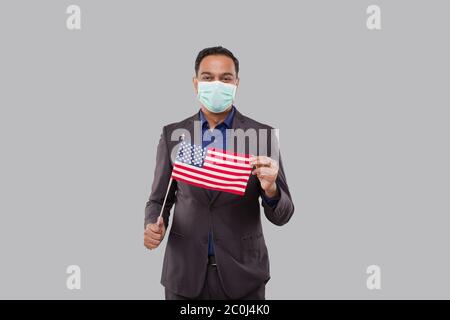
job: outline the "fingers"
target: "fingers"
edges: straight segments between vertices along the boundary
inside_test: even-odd
[[[149,245],[156,246],[160,246],[158,245],[162,242],[158,240],[157,240],[147,237],[145,237],[144,240],[144,244]]]
[[[160,244],[164,237],[165,232],[165,228],[163,218],[159,217],[156,223],[151,224],[147,224],[144,233],[144,246],[149,249],[151,250],[157,248]]]
[[[152,226],[148,225],[149,227],[144,232],[144,246],[148,248],[149,249],[153,249],[157,248],[160,244],[164,236],[164,233],[160,233],[154,232],[151,230]]]
[[[254,156],[250,158],[250,164],[253,166],[258,166],[256,167],[264,166],[268,166],[268,167],[272,165],[272,161],[275,161],[270,158],[265,156]]]
[[[149,249],[154,249],[158,247],[160,243],[160,241],[158,241],[150,239],[144,239],[144,246]]]
[[[162,234],[163,232],[163,226],[162,226],[157,223],[153,223],[155,224],[151,224],[147,225],[147,229],[145,230],[149,230],[148,229],[153,232],[156,233]]]
[[[150,239],[158,240],[158,241],[162,240],[164,236],[163,232],[156,232],[151,229],[151,226],[150,228],[144,231],[144,236],[147,237],[152,238]]]
[[[258,168],[261,167],[268,167],[278,169],[278,165],[277,161],[266,156],[252,156],[250,159],[250,164]]]
[[[254,169],[252,172],[253,175],[256,175],[260,178],[274,176],[276,176],[277,172],[277,170],[272,168],[266,167],[261,167]]]

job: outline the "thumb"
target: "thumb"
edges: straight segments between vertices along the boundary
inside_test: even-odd
[[[162,228],[164,224],[164,221],[162,217],[160,215],[157,220],[157,226],[160,228]]]

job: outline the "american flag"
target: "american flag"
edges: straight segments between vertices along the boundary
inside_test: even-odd
[[[205,148],[182,141],[179,148],[172,172],[173,179],[203,188],[217,190],[241,195],[245,194],[247,184],[252,168],[249,161],[251,156],[241,154],[228,152],[217,148]]]

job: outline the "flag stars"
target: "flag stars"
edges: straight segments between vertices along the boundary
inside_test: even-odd
[[[206,156],[206,151],[203,147],[189,144],[185,142],[181,142],[179,151],[178,152],[176,159],[181,162],[186,164],[193,165],[200,167],[203,165],[203,161],[205,156]]]

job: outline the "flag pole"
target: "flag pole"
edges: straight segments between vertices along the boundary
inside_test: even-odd
[[[163,217],[162,216],[164,209],[168,194],[171,187],[173,181],[172,174],[171,175],[166,192],[162,207],[160,212],[159,217]],[[184,141],[185,136],[184,132],[181,136],[181,140]]]
[[[166,192],[162,207],[160,212],[159,217],[162,217],[162,214],[164,210],[165,205],[169,191],[173,180],[172,176],[169,181],[168,187]]]

